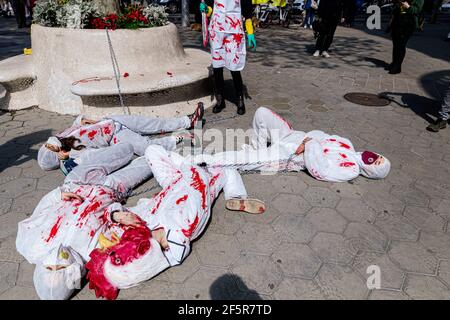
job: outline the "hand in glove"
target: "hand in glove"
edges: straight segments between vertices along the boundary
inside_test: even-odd
[[[248,47],[253,47],[253,51],[256,51],[256,40],[254,34],[249,34],[247,35],[248,43]]]

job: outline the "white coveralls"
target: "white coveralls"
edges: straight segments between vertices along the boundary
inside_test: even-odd
[[[307,133],[293,130],[290,124],[278,114],[267,108],[261,106],[255,113],[253,124],[252,148],[247,148],[241,151],[232,151],[208,155],[201,155],[193,157],[194,163],[205,162],[211,165],[229,165],[236,164],[235,168],[242,170],[251,170],[272,171],[281,170],[298,171],[307,169],[312,176],[319,180],[335,182],[342,182],[352,180],[360,174],[359,157],[352,144],[348,139],[333,135],[329,135],[321,131],[314,130]],[[298,147],[307,136],[313,139],[306,144],[304,153],[300,155],[293,155]],[[269,148],[267,142],[272,142]]]
[[[214,7],[209,26],[210,42],[212,61],[213,68],[220,68],[225,67],[231,71],[240,71],[244,69],[246,58],[246,53],[245,36],[242,19],[241,10],[241,5],[240,0],[214,0]]]
[[[241,177],[235,169],[205,169],[191,164],[189,160],[174,152],[168,152],[160,146],[152,145],[147,148],[145,156],[156,179],[163,189],[151,199],[141,199],[136,206],[127,209],[140,216],[151,230],[164,228],[170,249],[163,252],[171,266],[180,264],[190,252],[190,242],[198,237],[204,229],[210,217],[212,204],[223,188],[226,199],[237,198],[246,198],[247,194]]]
[[[117,224],[110,223],[110,213],[114,211],[122,211],[122,206],[119,202],[120,194],[129,190],[151,176],[151,171],[144,157],[137,158],[124,168],[133,156],[133,147],[129,144],[121,143],[113,146],[88,152],[83,155],[83,164],[74,168],[65,179],[63,186],[56,188],[41,199],[31,217],[19,222],[16,243],[17,250],[25,257],[28,262],[35,264],[43,260],[50,254],[52,250],[62,245],[70,247],[80,254],[84,261],[88,261],[90,252],[97,246],[98,238],[101,233],[108,234],[113,231],[120,235],[121,233]],[[82,197],[83,203],[77,200],[65,201],[61,200],[61,192],[72,192]]]

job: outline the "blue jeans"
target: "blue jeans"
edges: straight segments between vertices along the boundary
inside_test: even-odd
[[[307,9],[306,12],[305,21],[304,25],[308,27],[309,27],[310,25],[311,27],[315,17],[315,11],[311,9]]]

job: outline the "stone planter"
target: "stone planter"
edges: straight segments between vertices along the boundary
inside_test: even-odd
[[[198,49],[183,49],[176,26],[171,24],[162,27],[134,30],[121,30],[109,31],[111,42],[121,73],[120,84],[125,104],[132,114],[154,115],[167,117],[192,112],[198,101],[204,102],[206,107],[212,106],[214,102],[211,96],[211,89],[209,83],[209,72],[210,58],[208,53]],[[119,103],[110,52],[105,30],[94,30],[86,29],[80,30],[44,27],[33,24],[31,33],[33,54],[27,57],[27,68],[14,80],[26,78],[27,73],[34,81],[28,90],[34,103],[43,109],[64,114],[84,114],[92,116],[101,116],[124,113]],[[13,75],[6,79],[0,75],[0,83],[9,91],[18,91],[11,86]],[[14,63],[18,56],[0,62],[0,74]],[[12,93],[9,99],[4,99],[3,108],[7,104],[14,104]]]

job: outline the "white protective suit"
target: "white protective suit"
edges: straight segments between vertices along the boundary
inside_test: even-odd
[[[361,153],[356,152],[352,144],[348,139],[333,135],[329,135],[321,131],[314,130],[307,133],[293,130],[291,125],[279,115],[268,108],[260,107],[255,113],[253,121],[253,132],[251,144],[241,151],[231,151],[219,153],[212,155],[197,155],[192,158],[195,163],[205,162],[210,166],[235,165],[234,167],[243,170],[277,171],[281,170],[298,171],[307,169],[311,175],[319,180],[335,182],[342,182],[351,180],[362,174],[369,178],[378,179],[386,177],[390,169],[390,163],[386,157],[383,165],[366,165],[361,158]],[[306,137],[312,138],[306,144],[304,153],[296,155],[296,150]],[[266,147],[269,141],[271,146]]]
[[[150,199],[141,199],[136,206],[127,209],[140,216],[151,230],[163,228],[167,237],[169,248],[164,254],[171,266],[180,264],[190,252],[190,242],[198,237],[204,229],[210,217],[212,204],[223,188],[226,199],[239,198],[246,198],[247,194],[241,177],[235,169],[223,169],[219,168],[207,170],[198,166],[192,165],[190,161],[176,153],[167,151],[160,146],[153,145],[148,147],[145,156],[155,177],[163,190]]]
[[[66,178],[62,187],[58,187],[43,197],[35,209],[31,217],[19,222],[16,243],[17,250],[25,257],[28,262],[35,264],[42,262],[53,250],[61,245],[72,248],[87,262],[90,253],[97,245],[100,233],[109,234],[112,229],[117,229],[117,225],[106,223],[111,222],[110,215],[113,211],[122,211],[122,206],[119,202],[123,194],[151,176],[151,172],[145,158],[141,157],[134,160],[128,165],[133,155],[133,147],[129,144],[121,143],[110,147],[95,150],[84,155],[83,163],[72,170]],[[72,192],[82,197],[83,203],[77,200],[65,201],[61,199],[61,192]],[[119,235],[121,230],[112,230]]]
[[[105,118],[94,124],[88,125],[82,125],[81,122],[84,118],[81,114],[75,120],[72,126],[56,136],[62,138],[72,136],[80,140],[80,144],[85,146],[89,149],[94,148],[102,148],[122,142],[130,143],[134,149],[134,153],[139,156],[143,155],[147,146],[151,144],[156,144],[164,146],[167,150],[174,150],[176,146],[176,138],[173,136],[158,138],[152,138],[146,135],[158,134],[190,128],[191,124],[189,117],[185,116],[177,118],[164,119],[140,116],[119,115]],[[52,170],[58,168],[60,164],[56,153],[48,149],[44,145],[39,149],[38,156],[38,163],[43,170]],[[77,159],[86,149],[78,151],[72,149],[69,154],[70,158]],[[51,137],[47,143],[51,143]]]

